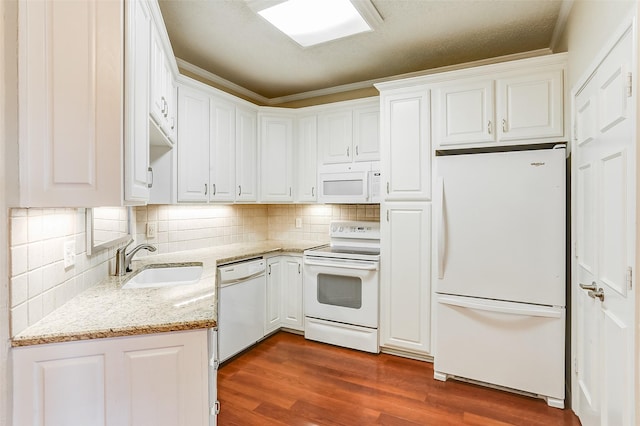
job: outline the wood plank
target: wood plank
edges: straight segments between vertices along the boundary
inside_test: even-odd
[[[218,378],[218,395],[222,406],[217,423],[222,426],[237,425],[346,425],[375,424],[392,426],[433,425],[444,426],[448,425],[499,426],[517,425],[538,426],[580,426],[579,421],[571,411],[551,408],[542,400],[457,381],[440,382],[433,379],[433,364],[384,354],[371,354],[305,340],[303,336],[283,332],[279,332],[221,366]]]

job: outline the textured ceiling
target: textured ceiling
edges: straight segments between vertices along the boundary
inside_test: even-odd
[[[277,98],[322,89],[505,55],[549,48],[561,9],[562,0],[371,0],[385,21],[374,31],[308,48],[302,48],[253,12],[243,0],[160,0],[159,4],[176,57],[214,74],[266,98]]]

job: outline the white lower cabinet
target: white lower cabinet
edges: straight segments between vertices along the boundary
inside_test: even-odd
[[[381,245],[380,342],[381,346],[396,350],[407,351],[422,355],[431,354],[431,335],[430,331],[431,321],[431,202],[395,202],[383,204],[381,210]]]
[[[302,331],[304,328],[302,266],[302,258],[293,256],[278,256],[267,259],[267,284],[265,335],[282,327]]]
[[[208,368],[208,329],[190,331],[40,345],[12,349],[13,365],[13,425],[62,425],[75,426],[107,425],[202,426],[209,425],[209,376],[216,373]]]

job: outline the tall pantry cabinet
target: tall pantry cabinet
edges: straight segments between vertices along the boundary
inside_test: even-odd
[[[430,120],[429,89],[422,87],[408,89],[392,90],[381,89],[381,136],[382,188],[383,200],[381,206],[381,268],[380,345],[388,350],[410,352],[418,356],[430,355],[431,327],[431,167]]]

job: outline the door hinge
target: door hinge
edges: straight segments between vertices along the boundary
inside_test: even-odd
[[[217,370],[219,369],[220,361],[216,359],[215,360],[211,360],[210,365],[213,369],[213,370]]]
[[[220,404],[219,400],[216,400],[213,406],[210,407],[210,414],[211,416],[215,416],[219,414],[220,412]]]
[[[627,270],[626,277],[628,289],[631,290],[633,289],[633,278],[632,267],[628,267]]]
[[[631,97],[632,95],[632,73],[628,71],[627,76],[626,93],[627,97]]]
[[[579,369],[578,368],[578,359],[576,358],[574,358],[574,373],[577,374],[578,374]]]
[[[576,240],[574,243],[574,257],[577,258],[578,258],[578,243]]]

